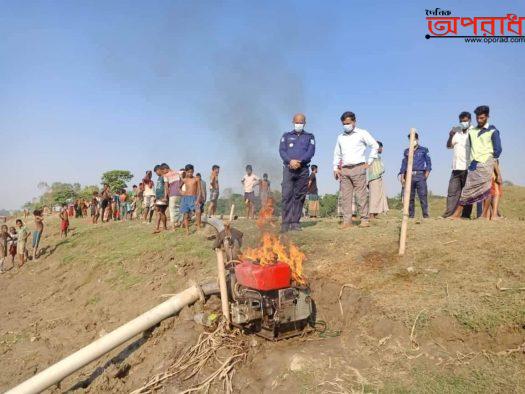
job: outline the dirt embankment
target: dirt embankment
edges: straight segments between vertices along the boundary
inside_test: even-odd
[[[331,221],[314,222],[293,238],[309,258],[305,266],[318,310],[318,317],[326,326],[327,330],[275,343],[249,337],[248,357],[235,374],[234,387],[237,392],[325,392],[377,391],[394,392],[410,389],[419,392],[517,392],[525,387],[522,371],[525,367],[524,352],[518,347],[525,342],[523,291],[499,291],[495,284],[500,277],[509,288],[525,282],[525,268],[518,261],[523,252],[524,222],[510,219],[496,227],[504,242],[491,238],[496,228],[494,223],[460,223],[451,228],[448,222],[433,220],[411,224],[407,257],[401,259],[396,255],[397,219],[384,219],[369,229],[352,229],[342,234]],[[45,254],[38,262],[30,262],[21,271],[14,270],[0,277],[0,293],[3,300],[0,307],[0,390],[7,389],[161,302],[163,297],[187,287],[190,280],[205,282],[215,277],[214,256],[204,232],[190,235],[167,233],[154,237],[149,226],[138,223],[117,223],[94,227],[83,221],[73,221],[75,229],[67,241],[59,241],[56,223],[49,219],[43,243]],[[197,304],[68,378],[52,391],[74,390],[90,392],[128,392],[141,386],[152,376],[162,372],[197,339],[203,328],[193,322],[194,313],[204,310],[219,310],[219,301],[214,297],[204,305]],[[250,245],[259,238],[252,223],[238,222]],[[204,377],[198,374],[190,383],[171,379],[164,392],[174,392],[174,387],[186,387]],[[460,242],[465,233],[476,233],[483,241]]]

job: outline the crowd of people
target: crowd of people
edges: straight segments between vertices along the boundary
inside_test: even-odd
[[[156,211],[155,233],[170,229],[184,228],[188,235],[193,220],[197,228],[202,227],[202,215],[215,216],[220,193],[219,184],[220,165],[212,165],[208,188],[200,173],[196,173],[192,163],[176,171],[164,162],[147,171],[141,182],[128,191],[124,188],[113,190],[105,183],[101,191],[94,191],[91,199],[78,199],[62,207],[59,214],[61,237],[67,238],[70,217],[80,218],[89,216],[92,223],[115,221],[140,220],[151,224]],[[502,151],[500,134],[497,128],[489,122],[489,106],[479,106],[475,110],[477,126],[471,124],[472,117],[468,111],[459,113],[459,124],[450,130],[446,147],[453,150],[452,170],[448,189],[446,210],[441,217],[453,219],[470,218],[475,205],[477,217],[494,220],[500,218],[499,203],[502,192],[502,179],[498,161]],[[383,179],[385,168],[382,158],[383,143],[377,140],[366,130],[356,126],[356,115],[348,110],[341,115],[343,131],[337,138],[333,156],[333,174],[339,185],[338,211],[342,219],[342,229],[352,227],[357,220],[360,227],[370,227],[370,220],[389,210]],[[306,117],[297,113],[293,118],[294,129],[282,135],[278,151],[283,161],[281,232],[301,230],[300,221],[303,216],[319,217],[319,196],[317,184],[318,165],[309,165],[315,153],[315,136],[305,131]],[[0,226],[0,272],[4,272],[15,265],[17,255],[20,268],[28,258],[38,259],[40,242],[44,228],[44,211],[36,209],[33,213],[35,228],[32,234],[31,254],[27,246],[30,233],[22,219],[16,219],[16,227]],[[415,132],[409,203],[409,217],[415,217],[415,195],[420,199],[423,218],[429,218],[427,180],[432,170],[429,148],[419,145],[419,135]],[[246,219],[255,218],[257,202],[264,208],[271,196],[271,184],[266,173],[260,179],[254,172],[253,167],[249,163],[241,180],[244,194]],[[404,151],[398,176],[403,190],[406,186],[409,148]],[[28,219],[29,211],[24,209],[24,221]],[[371,150],[366,158],[365,151]]]

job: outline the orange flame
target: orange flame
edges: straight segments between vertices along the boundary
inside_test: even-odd
[[[242,254],[242,258],[251,260],[258,261],[261,266],[272,264],[279,262],[285,263],[290,266],[292,274],[292,278],[296,283],[301,285],[307,283],[303,274],[303,263],[306,257],[293,242],[289,241],[288,245],[283,244],[277,235],[271,231],[275,226],[273,219],[273,214],[274,210],[273,199],[269,198],[264,206],[261,210],[257,221],[257,225],[262,233],[262,237],[261,246],[254,248],[247,248]]]

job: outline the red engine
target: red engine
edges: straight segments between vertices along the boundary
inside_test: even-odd
[[[235,274],[237,283],[245,287],[261,291],[267,291],[280,289],[290,287],[291,283],[291,271],[290,266],[284,263],[280,262],[270,265],[261,266],[250,261],[243,261],[243,262],[235,266]]]

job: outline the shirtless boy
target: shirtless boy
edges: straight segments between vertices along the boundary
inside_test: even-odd
[[[208,209],[208,216],[211,217],[215,215],[217,206],[217,201],[219,197],[219,183],[218,179],[220,168],[218,165],[213,165],[211,174],[210,179],[210,203]]]
[[[107,221],[109,221],[110,215],[110,214],[107,215],[107,219],[106,220],[105,213],[106,215],[106,210],[111,210],[111,193],[108,184],[104,184],[103,189],[101,193],[100,213],[101,219],[102,222]],[[67,230],[66,232],[66,237],[67,235]]]
[[[189,235],[189,221],[192,213],[194,213],[196,209],[196,204],[198,200],[202,198],[201,195],[201,185],[199,180],[193,175],[194,171],[194,166],[188,163],[185,167],[185,176],[181,183],[182,194],[180,210],[183,215],[183,224],[186,230],[187,235]]]
[[[36,261],[38,257],[38,253],[39,245],[44,227],[43,216],[41,210],[36,210],[33,212],[35,223],[35,229],[32,234],[32,255],[33,261]]]
[[[94,191],[91,203],[91,210],[92,224],[97,224],[100,214],[100,206],[99,208],[100,203],[99,200],[100,200],[98,191]]]
[[[59,215],[59,217],[61,220],[61,238],[67,238],[68,233],[69,221],[69,216],[67,208],[65,205]]]

